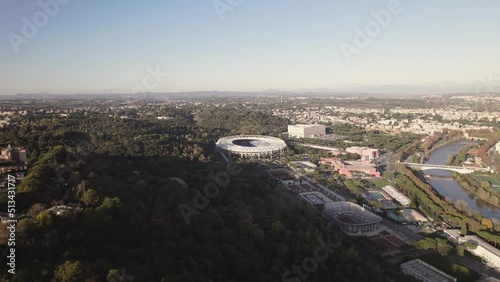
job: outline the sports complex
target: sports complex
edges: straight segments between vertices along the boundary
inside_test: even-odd
[[[325,204],[324,209],[324,213],[325,217],[332,220],[335,224],[339,226],[342,231],[351,235],[362,234],[362,233],[373,232],[379,229],[382,218],[372,213],[359,205],[345,201],[339,201]]]
[[[236,136],[230,136],[219,139],[216,144],[216,149],[228,156],[234,155],[242,158],[249,157],[271,157],[274,155],[281,155],[287,146],[283,140],[275,137],[259,135],[240,135]]]

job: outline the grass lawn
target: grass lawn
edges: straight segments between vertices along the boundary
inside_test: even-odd
[[[376,187],[381,188],[386,187],[384,186],[389,185],[389,181],[388,183],[386,180],[378,178],[372,178],[374,179],[369,179],[369,181],[373,183]]]
[[[471,282],[476,281],[480,278],[480,274],[461,265],[451,262],[448,257],[444,257],[437,253],[430,253],[419,258],[440,270],[452,276],[456,277],[459,282]]]

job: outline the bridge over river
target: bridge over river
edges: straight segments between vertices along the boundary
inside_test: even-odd
[[[401,163],[407,167],[415,169],[424,171],[425,170],[429,170],[433,169],[440,170],[445,170],[457,172],[462,174],[466,174],[471,173],[475,171],[483,171],[487,172],[490,171],[490,168],[473,167],[457,166],[441,165],[431,164],[427,164],[413,163],[403,162],[405,163]]]

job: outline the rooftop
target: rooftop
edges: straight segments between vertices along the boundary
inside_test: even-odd
[[[470,242],[476,245],[478,245],[482,247],[498,257],[500,257],[500,250],[489,244],[475,235],[468,235],[462,236],[460,230],[458,229],[445,229],[444,232],[460,242]]]
[[[299,197],[309,202],[314,205],[319,204],[326,204],[334,201],[332,200],[325,195],[319,192],[305,192],[303,193],[299,193]]]
[[[405,268],[420,275],[424,277],[429,281],[443,282],[450,281],[457,281],[456,278],[430,265],[419,259],[415,259],[401,264],[401,268]]]
[[[294,125],[288,125],[290,126],[303,128],[307,128],[320,126],[324,126],[325,125],[317,124],[296,124]]]

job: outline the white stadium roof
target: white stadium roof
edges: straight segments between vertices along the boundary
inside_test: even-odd
[[[238,135],[236,136],[232,136],[224,137],[218,140],[216,144],[217,148],[234,153],[254,154],[278,152],[285,149],[287,146],[285,142],[281,139],[269,136],[257,135]]]

